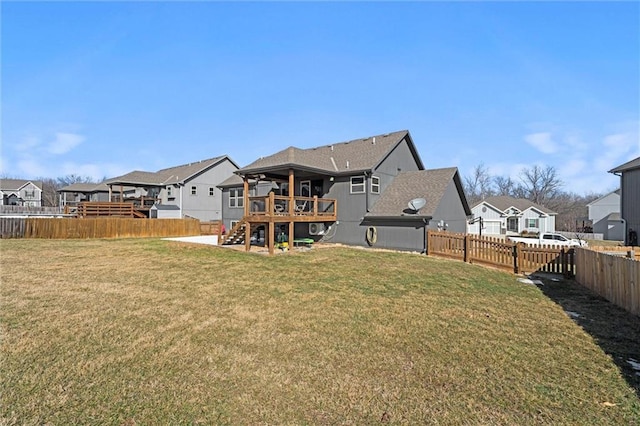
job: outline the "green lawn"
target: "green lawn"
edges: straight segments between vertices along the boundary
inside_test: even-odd
[[[519,284],[513,275],[462,263],[408,254],[341,248],[315,248],[308,252],[270,256],[151,239],[147,240],[0,240],[2,361],[0,365],[0,424],[359,424],[560,424],[585,425],[636,424],[640,419],[640,401],[615,364],[590,337],[536,287]]]

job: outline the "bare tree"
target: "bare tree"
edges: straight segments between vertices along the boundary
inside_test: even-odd
[[[59,204],[59,199],[57,191],[59,187],[56,179],[50,178],[38,178],[42,183],[42,205],[49,207],[57,207]]]
[[[472,175],[464,178],[464,189],[469,202],[473,204],[493,194],[492,186],[491,183],[492,179],[487,168],[482,163],[474,168]]]
[[[86,176],[82,176],[74,174],[70,174],[65,176],[59,177],[56,180],[59,188],[70,185],[76,183],[97,183],[93,178]]]
[[[525,198],[541,205],[546,205],[548,201],[552,199],[558,195],[563,184],[557,175],[556,169],[552,166],[543,167],[536,165],[530,168],[525,168],[520,175],[524,191]]]
[[[494,191],[495,195],[504,196],[513,196],[516,192],[517,186],[515,182],[510,178],[512,177],[494,176],[493,181]]]

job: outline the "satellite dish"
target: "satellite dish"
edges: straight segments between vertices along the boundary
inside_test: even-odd
[[[426,205],[426,200],[423,198],[416,198],[409,201],[408,205],[409,209],[410,209],[416,212],[418,211]]]

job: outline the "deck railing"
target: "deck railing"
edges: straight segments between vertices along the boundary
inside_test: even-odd
[[[301,217],[335,217],[337,212],[336,207],[337,203],[335,199],[325,199],[316,197],[304,197],[296,196],[293,200],[293,206],[291,205],[289,196],[285,196],[270,194],[266,196],[253,196],[249,197],[249,216],[272,216]]]

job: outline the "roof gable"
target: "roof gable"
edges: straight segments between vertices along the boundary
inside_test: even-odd
[[[306,169],[335,175],[342,174],[348,174],[359,171],[372,170],[382,162],[403,140],[407,140],[414,157],[422,170],[423,166],[407,130],[396,132],[311,148],[302,149],[291,146],[272,155],[258,159],[249,165],[238,170],[237,174],[249,174],[290,167]]]
[[[118,177],[108,179],[104,183],[111,184],[147,185],[152,186],[160,186],[183,183],[224,161],[228,160],[233,166],[238,167],[228,156],[225,155],[204,160],[163,169],[156,172],[138,171],[134,171]]]
[[[366,217],[396,217],[403,216],[412,217],[433,216],[443,197],[448,186],[453,182],[456,186],[467,215],[471,215],[462,187],[457,168],[448,168],[401,172],[387,187]],[[408,202],[416,198],[422,198],[426,199],[426,204],[417,214],[407,214]]]
[[[521,198],[516,198],[509,196],[491,196],[493,197],[488,197],[474,205],[474,208],[482,203],[486,203],[494,207],[500,212],[505,213],[511,208],[514,208],[520,212],[523,212],[529,208],[533,208],[547,215],[554,215],[558,214],[529,200]]]
[[[42,190],[43,185],[41,181],[37,181],[18,179],[0,179],[0,189],[4,191],[18,191],[30,183],[34,185],[38,189]]]

